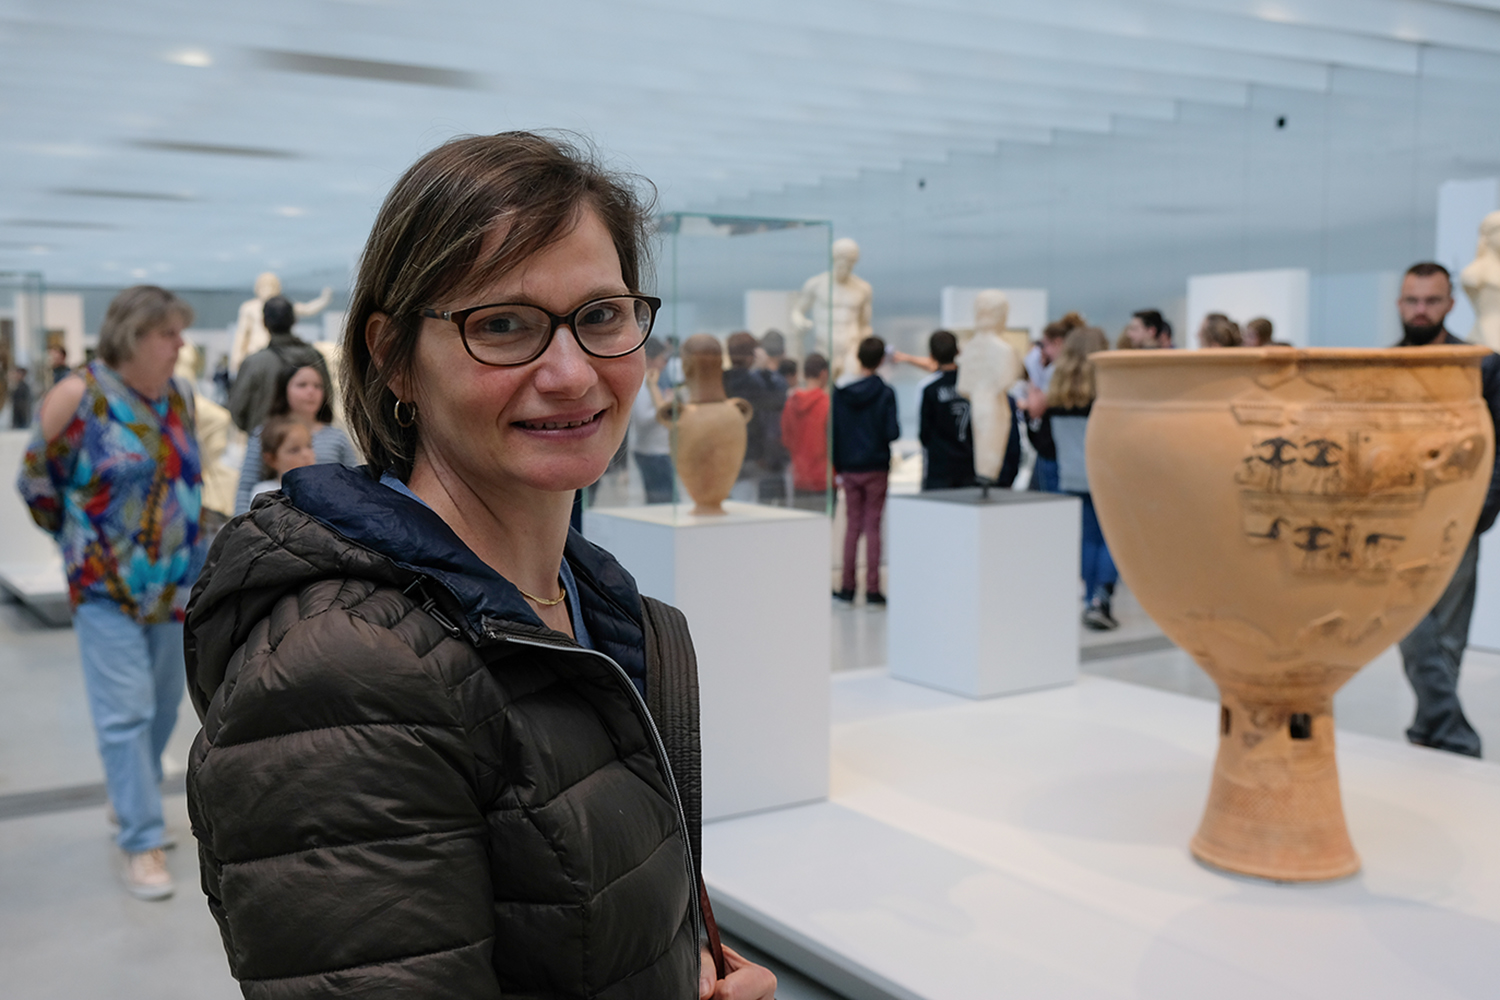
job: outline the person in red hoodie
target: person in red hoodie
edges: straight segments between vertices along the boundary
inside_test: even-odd
[[[804,387],[796,390],[788,396],[781,418],[782,440],[791,457],[795,506],[807,509],[823,510],[826,504],[829,474],[827,425],[830,403],[827,387],[829,375],[829,362],[821,353],[811,353],[804,359],[802,368]]]

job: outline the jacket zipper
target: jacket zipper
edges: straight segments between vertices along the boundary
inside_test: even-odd
[[[599,658],[611,666],[615,675],[630,693],[638,715],[644,722],[651,736],[660,762],[667,779],[682,833],[685,868],[689,876],[689,892],[695,939],[700,938],[705,925],[698,896],[699,890],[698,875],[694,867],[691,852],[691,840],[685,813],[664,742],[643,697],[624,669],[611,656],[580,646],[565,646],[560,644],[518,637],[492,628],[485,628],[486,637],[521,645],[568,653],[581,653]],[[701,947],[698,956],[701,965]]]

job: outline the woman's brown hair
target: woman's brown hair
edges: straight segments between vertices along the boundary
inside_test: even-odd
[[[310,432],[300,420],[290,416],[270,416],[260,428],[261,474],[260,478],[264,480],[279,475],[271,466],[271,462],[284,444],[288,436],[299,429]]]
[[[1077,327],[1067,334],[1048,387],[1048,406],[1060,409],[1081,409],[1091,405],[1096,395],[1094,366],[1089,356],[1099,351],[1108,350],[1109,344],[1105,333],[1096,327]]]
[[[99,359],[113,369],[132,358],[141,336],[176,317],[185,327],[192,323],[194,312],[182,299],[166,289],[152,285],[139,285],[125,289],[111,300],[100,328],[97,350]]]
[[[1201,329],[1204,347],[1243,347],[1243,339],[1239,326],[1225,315],[1221,313],[1210,313],[1205,317]]]
[[[379,211],[358,267],[343,338],[342,377],[345,417],[353,436],[374,469],[408,479],[415,455],[421,416],[402,427],[393,410],[397,401],[389,386],[393,376],[409,377],[422,320],[418,312],[463,289],[510,270],[568,233],[582,207],[595,211],[611,236],[620,260],[623,282],[637,292],[649,267],[648,226],[655,190],[638,195],[634,178],[607,171],[581,137],[546,136],[526,131],[456,138],[424,155],[398,180]],[[366,325],[377,312],[389,317],[374,348],[378,363],[366,341]],[[498,221],[506,226],[493,246],[484,247],[485,236]]]

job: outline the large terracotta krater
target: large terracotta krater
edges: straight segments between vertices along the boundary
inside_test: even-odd
[[[723,349],[712,335],[700,334],[687,338],[681,352],[688,397],[686,404],[669,403],[661,408],[657,418],[672,429],[672,451],[678,475],[695,504],[693,513],[697,515],[724,515],[723,502],[728,497],[739,474],[747,448],[747,425],[754,411],[745,399],[727,398],[723,386]]]
[[[1088,476],[1105,539],[1127,585],[1170,639],[1189,652],[1218,685],[1221,695],[1218,753],[1207,808],[1190,849],[1205,863],[1235,872],[1289,882],[1350,876],[1361,865],[1347,833],[1341,805],[1334,746],[1333,695],[1359,668],[1409,631],[1440,597],[1472,535],[1488,487],[1495,448],[1491,419],[1480,392],[1481,347],[1430,347],[1381,350],[1214,349],[1195,351],[1129,351],[1095,356],[1098,392],[1086,437]]]

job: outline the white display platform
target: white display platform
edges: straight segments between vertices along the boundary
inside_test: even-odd
[[[988,502],[979,501],[979,489],[933,491],[888,498],[888,660],[892,676],[971,697],[988,697],[1071,683],[1078,677],[1079,651],[1078,632],[1081,501],[1069,495],[992,490]]]
[[[679,607],[687,617],[698,657],[705,820],[823,799],[828,791],[831,614],[828,581],[829,522],[825,515],[730,501],[723,517],[696,517],[670,505],[586,510],[584,536],[612,553],[635,578],[641,592]]]
[[[828,803],[708,824],[704,831],[705,873],[720,924],[857,1000],[868,998],[1321,998],[1494,998],[1500,988],[1500,765],[1341,731],[1337,735],[1346,814],[1365,868],[1350,880],[1322,885],[1276,885],[1224,875],[1195,863],[1187,849],[1205,801],[1217,740],[1217,704],[1087,675],[1070,687],[977,703],[891,679],[882,671],[862,671],[833,680],[833,783]]]
[[[71,619],[65,571],[55,540],[36,525],[15,487],[15,480],[32,433],[25,430],[0,431],[0,524],[5,527],[0,533],[0,589],[25,604],[46,621],[62,625]]]

